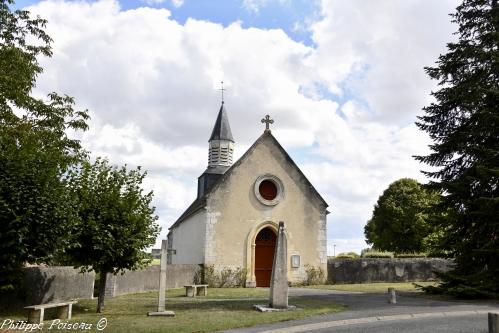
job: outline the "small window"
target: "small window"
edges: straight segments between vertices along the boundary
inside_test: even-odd
[[[262,197],[266,200],[273,200],[276,198],[277,194],[277,187],[273,181],[267,179],[263,181],[262,181],[259,186],[259,192]]]
[[[263,204],[268,206],[272,206],[276,205],[283,199],[284,195],[284,189],[282,181],[277,177],[268,173],[257,178],[254,185],[254,192],[257,199]]]

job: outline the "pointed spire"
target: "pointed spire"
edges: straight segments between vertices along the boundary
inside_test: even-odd
[[[216,140],[227,140],[233,142],[235,142],[232,135],[230,127],[226,109],[225,108],[223,100],[211,135],[209,141]]]

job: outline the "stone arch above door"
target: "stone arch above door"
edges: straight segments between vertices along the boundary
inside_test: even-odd
[[[255,225],[249,232],[246,241],[246,273],[247,271],[246,280],[246,287],[256,287],[255,264],[255,252],[256,246],[255,241],[257,236],[260,231],[266,228],[270,228],[277,236],[279,223],[278,222],[270,221],[265,221]],[[290,240],[287,230],[285,229],[286,238]]]

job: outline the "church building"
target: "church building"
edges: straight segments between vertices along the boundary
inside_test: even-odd
[[[233,163],[233,154],[235,142],[232,134],[226,109],[223,100],[209,141],[208,166],[198,179],[197,197],[171,227],[168,236],[169,264],[201,264],[207,266],[213,265],[216,270],[227,268],[242,268],[246,270],[246,287],[269,286],[278,226],[280,221],[284,222],[287,241],[288,277],[290,282],[298,283],[306,279],[306,267],[320,268],[327,273],[327,242],[326,226],[327,204],[272,134],[270,126],[273,122],[268,115],[262,121],[266,127],[263,133],[244,154],[239,160]]]

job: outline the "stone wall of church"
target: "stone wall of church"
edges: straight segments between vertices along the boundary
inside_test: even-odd
[[[206,230],[205,232],[206,224],[206,211],[203,208],[181,223],[172,230],[172,249],[175,253],[171,256],[172,260],[172,264],[204,264],[204,250]]]
[[[306,265],[327,270],[326,237],[326,208],[311,189],[302,176],[275,144],[272,138],[268,136],[262,138],[231,172],[214,190],[207,200],[207,220],[206,265],[213,265],[217,268],[230,267],[240,267],[248,269],[247,279],[254,279],[254,249],[253,245],[257,232],[267,226],[276,226],[280,221],[284,221],[288,240],[288,279],[292,282],[300,282],[306,278]],[[255,195],[255,183],[261,175],[271,175],[278,178],[283,184],[283,198],[275,205],[265,205]],[[292,269],[289,261],[292,255],[300,255],[300,267]]]

